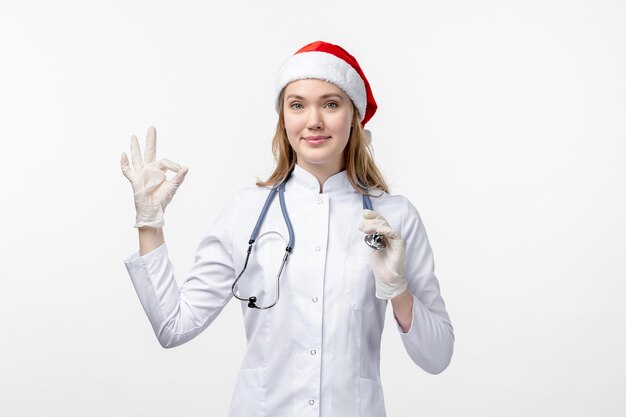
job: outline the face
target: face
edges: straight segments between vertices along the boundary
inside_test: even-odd
[[[284,94],[284,118],[286,131],[289,141],[297,156],[297,161],[300,166],[311,171],[320,169],[337,172],[343,169],[343,152],[349,139],[353,114],[353,105],[349,97],[338,87],[328,82],[315,79],[304,79],[292,82],[286,86]]]

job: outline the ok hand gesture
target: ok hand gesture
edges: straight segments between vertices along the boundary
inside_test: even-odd
[[[131,150],[133,166],[133,170],[130,169],[126,153],[121,154],[121,168],[123,173],[131,183],[134,194],[136,212],[136,222],[134,226],[138,228],[144,226],[158,228],[164,226],[164,211],[188,172],[188,168],[184,167],[167,159],[162,159],[156,162],[156,129],[151,125],[147,133],[144,157],[142,161],[139,145],[135,135],[131,135]],[[167,168],[177,174],[170,180],[166,179]]]

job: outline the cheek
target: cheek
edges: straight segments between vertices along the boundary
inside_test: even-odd
[[[285,128],[289,142],[293,145],[295,143],[296,143],[299,138],[301,128],[297,122],[296,120],[292,119],[285,118]]]
[[[343,117],[339,117],[333,121],[333,130],[338,131],[336,132],[341,132],[341,134],[349,136],[351,124],[352,120],[351,117],[345,116],[341,116]]]
[[[295,131],[301,129],[301,124],[302,124],[299,118],[292,115],[291,116],[285,115],[284,118],[285,127],[287,131]]]

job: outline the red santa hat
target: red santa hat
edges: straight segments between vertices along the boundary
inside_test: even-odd
[[[282,89],[291,82],[296,80],[313,78],[331,82],[343,90],[356,106],[362,126],[366,124],[378,109],[368,81],[355,58],[340,46],[321,41],[317,41],[306,45],[297,51],[281,65],[276,76],[275,93],[275,108],[278,113],[280,104],[279,100]],[[369,140],[371,141],[371,133],[366,131]]]

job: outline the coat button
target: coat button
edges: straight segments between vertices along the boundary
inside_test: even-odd
[[[309,399],[309,404],[312,405],[314,405],[315,402],[312,398],[310,401]]]
[[[318,298],[317,297],[313,297],[312,300],[315,304],[318,300]]]
[[[316,350],[311,350],[310,354],[311,352],[311,355],[315,355],[316,354]]]
[[[316,251],[320,251],[321,247],[320,246],[316,246],[315,249]]]
[[[323,202],[323,199],[320,197],[317,198],[317,203],[320,204],[324,203]]]

